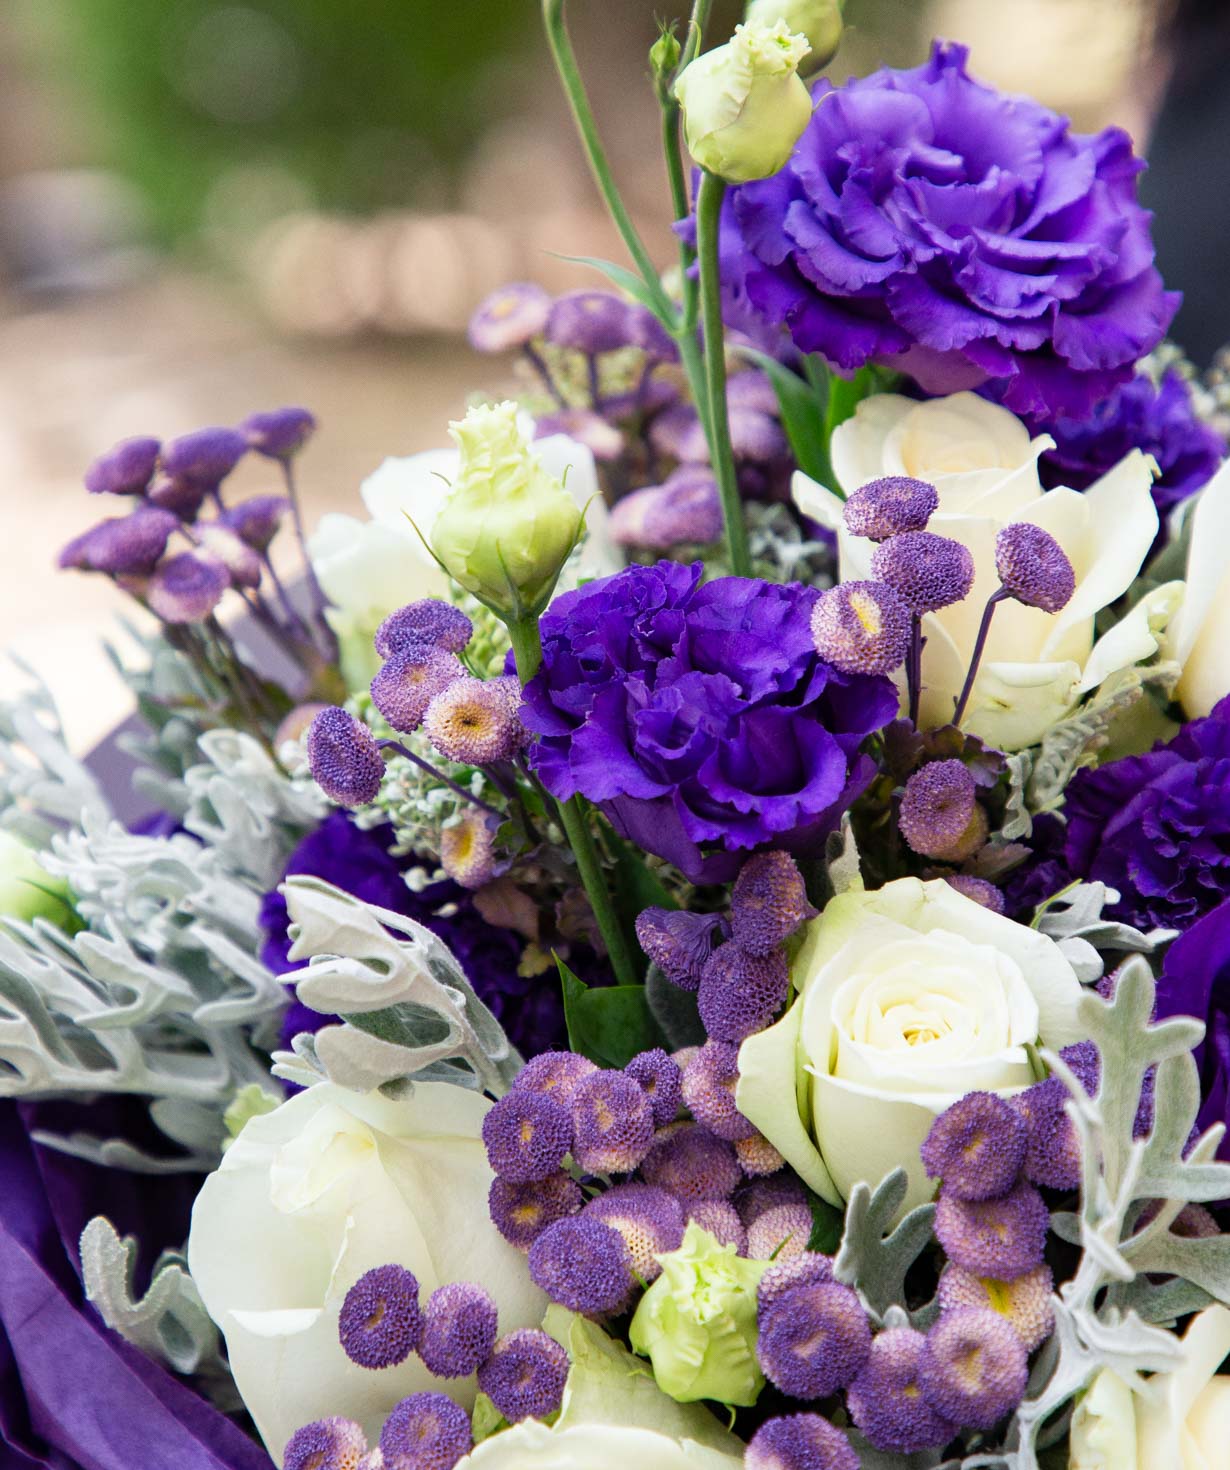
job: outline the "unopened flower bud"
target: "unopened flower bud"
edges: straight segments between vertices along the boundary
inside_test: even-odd
[[[754,21],[770,26],[779,21],[784,22],[791,31],[805,35],[811,48],[798,67],[802,76],[810,75],[827,65],[837,52],[842,36],[842,0],[749,0],[745,16],[746,21]]]
[[[679,63],[681,52],[680,44],[672,30],[663,30],[658,39],[649,50],[649,59],[651,72],[660,95],[664,92]]]
[[[563,565],[575,545],[581,529],[581,514],[559,480],[547,473],[518,424],[515,403],[472,408],[463,420],[450,426],[461,453],[458,476],[432,528],[433,550],[452,578],[503,617],[520,620],[541,610],[549,599]]]
[[[675,94],[683,113],[685,139],[691,156],[702,168],[734,184],[772,176],[786,164],[811,115],[811,98],[797,71],[810,48],[807,36],[794,33],[782,20],[771,26],[754,20],[737,27],[732,40],[701,55],[686,68],[676,83]]]

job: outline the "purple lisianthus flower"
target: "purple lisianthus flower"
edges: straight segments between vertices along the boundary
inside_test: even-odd
[[[693,882],[729,881],[747,851],[766,845],[806,851],[822,840],[873,775],[873,762],[858,751],[862,741],[896,714],[897,694],[886,678],[842,673],[819,658],[810,629],[814,590],[731,576],[700,585],[703,566],[666,562],[634,567],[559,597],[542,621],[544,665],[524,693],[523,724],[540,738],[530,749],[536,772],[553,795],[563,801],[578,792],[599,805],[620,833],[642,848],[672,861]]]
[[[1039,424],[1056,440],[1056,447],[1044,454],[1039,462],[1040,477],[1048,488],[1061,485],[1082,490],[1115,466],[1133,448],[1154,456],[1160,472],[1152,487],[1154,502],[1163,518],[1180,502],[1196,492],[1212,477],[1226,453],[1226,445],[1217,431],[1196,416],[1188,383],[1173,367],[1165,372],[1157,386],[1142,372],[1078,418],[1062,417]]]
[[[1156,927],[1186,929],[1222,902],[1230,886],[1230,697],[1221,701],[1209,716],[1189,722],[1172,740],[1141,756],[1129,757],[1077,772],[1067,788],[1064,810],[1067,823],[1062,862],[1072,877],[1104,882],[1119,892],[1119,900],[1110,910],[1113,916],[1145,929]]]
[[[1157,989],[1156,1018],[1180,1014],[1194,1016],[1206,1023],[1205,1037],[1195,1052],[1200,1075],[1201,1103],[1196,1126],[1202,1131],[1217,1123],[1230,1124],[1230,899],[1211,910],[1169,948]],[[1230,1132],[1225,1134],[1217,1152],[1220,1159],[1230,1160]]]
[[[1090,137],[1073,134],[1064,118],[1028,99],[1005,96],[966,75],[967,49],[938,41],[925,65],[906,71],[885,69],[835,88],[823,79],[813,90],[816,109],[789,162],[777,175],[730,190],[723,215],[723,273],[732,325],[784,327],[800,351],[820,353],[845,373],[876,360],[911,374],[928,392],[944,393],[993,381],[1003,403],[1021,415],[1079,415],[1130,375],[1136,361],[1160,342],[1178,304],[1155,270],[1148,214],[1137,201],[1136,177],[1142,167],[1125,132],[1112,128]]]
[[[434,883],[415,893],[405,884],[403,863],[388,854],[388,828],[360,829],[343,812],[334,811],[298,845],[288,862],[285,877],[298,873],[319,877],[363,900],[415,919],[431,930],[453,951],[478,995],[501,1022],[516,1047],[527,1056],[567,1044],[558,985],[518,975],[521,946],[513,932],[487,923],[474,907],[472,896],[450,879]],[[265,939],[260,958],[273,973],[281,975],[300,967],[289,960],[288,913],[285,899],[275,889],[264,897],[260,920]],[[293,1000],[281,1024],[284,1046],[299,1032],[314,1032],[334,1019]]]

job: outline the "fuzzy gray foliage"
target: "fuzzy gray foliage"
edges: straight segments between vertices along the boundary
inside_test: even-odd
[[[917,1206],[893,1227],[906,1195],[908,1184],[905,1169],[898,1168],[884,1178],[873,1192],[863,1181],[855,1185],[847,1202],[845,1228],[833,1266],[835,1278],[856,1287],[873,1318],[882,1323],[891,1311],[905,1307],[905,1275],[931,1240],[935,1206],[929,1203]]]
[[[1038,910],[1032,926],[1055,941],[1068,959],[1082,983],[1091,983],[1100,979],[1104,971],[1103,954],[1150,954],[1175,937],[1177,931],[1160,929],[1144,932],[1128,924],[1104,918],[1102,909],[1118,900],[1119,893],[1100,882],[1074,884],[1063,890]]]

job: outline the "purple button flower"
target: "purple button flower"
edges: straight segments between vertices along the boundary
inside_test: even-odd
[[[858,751],[863,739],[893,718],[897,695],[883,677],[841,673],[818,657],[809,624],[817,593],[804,587],[729,577],[699,585],[703,567],[663,562],[654,567],[636,566],[558,598],[543,621],[543,669],[527,688],[522,721],[540,738],[532,748],[532,762],[547,788],[561,801],[578,792],[600,805],[625,838],[671,861],[693,881],[728,881],[738,871],[740,854],[766,844],[806,851],[822,840],[872,775],[872,763]]]
[[[824,80],[812,92],[818,106],[791,159],[780,174],[730,191],[724,217],[723,258],[731,323],[763,333],[765,323],[786,328],[798,349],[823,355],[847,373],[874,359],[911,373],[929,392],[949,392],[995,380],[999,397],[1016,413],[1078,416],[1130,375],[1134,362],[1160,342],[1178,304],[1154,268],[1148,215],[1137,202],[1135,179],[1141,168],[1125,132],[1111,128],[1091,137],[1072,134],[1062,117],[1026,99],[1004,96],[968,77],[964,47],[937,42],[926,65],[907,71],[883,70],[835,89]]]

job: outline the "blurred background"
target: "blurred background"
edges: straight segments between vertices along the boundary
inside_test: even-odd
[[[103,580],[54,572],[55,550],[99,513],[79,485],[84,465],[117,438],[141,432],[169,436],[287,402],[311,406],[323,425],[303,464],[309,510],[357,509],[357,483],[385,457],[437,444],[473,387],[500,387],[501,364],[471,355],[462,335],[470,310],[489,289],[508,279],[531,279],[557,290],[593,279],[561,256],[620,254],[594,198],[541,37],[536,0],[3,0],[0,24],[0,643],[39,668],[60,700],[76,745],[98,738],[124,711],[125,693],[94,650],[118,611],[118,595]],[[1083,131],[1116,122],[1178,161],[1189,154],[1183,127],[1207,133],[1225,74],[1209,38],[1224,35],[1227,0],[1182,0],[1178,18],[1148,0],[847,0],[847,35],[832,72],[837,76],[923,60],[932,34],[967,42],[975,75],[1065,111]],[[668,209],[645,59],[658,16],[686,13],[680,0],[571,0],[572,30],[621,182],[650,239],[669,260]],[[1178,238],[1193,235],[1182,207],[1219,191],[1195,187],[1176,164],[1151,182]],[[1210,241],[1213,285],[1225,297],[1224,230]],[[717,0],[712,35],[727,34],[741,5]],[[21,681],[6,659],[0,670],[0,694]],[[1169,284],[1190,288],[1169,266],[1166,241],[1159,248]],[[1218,169],[1226,122],[1208,136]]]

